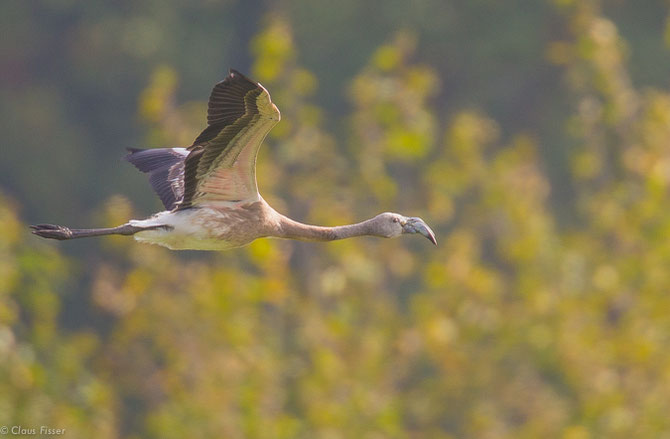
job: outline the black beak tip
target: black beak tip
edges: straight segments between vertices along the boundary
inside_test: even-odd
[[[426,233],[422,233],[433,245],[437,246],[437,241],[435,236],[431,229],[430,231],[426,231]]]

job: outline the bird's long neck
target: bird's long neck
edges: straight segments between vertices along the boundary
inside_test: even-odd
[[[371,219],[354,224],[331,227],[320,226],[305,224],[281,215],[280,222],[279,233],[275,236],[283,238],[310,241],[328,241],[344,239],[352,237],[368,235],[374,235],[371,225]]]

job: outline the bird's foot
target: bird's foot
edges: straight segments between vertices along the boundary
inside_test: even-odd
[[[72,230],[67,227],[57,225],[47,224],[41,224],[37,225],[31,225],[32,233],[41,237],[60,240],[64,240],[71,239],[73,236]]]

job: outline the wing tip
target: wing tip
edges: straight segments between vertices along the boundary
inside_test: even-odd
[[[126,147],[127,154],[123,157],[126,158],[136,153],[144,151],[145,149],[130,147]]]
[[[230,68],[229,71],[227,78],[228,79],[235,80],[233,79],[239,78],[243,80],[245,80],[257,86],[262,86],[258,82],[251,79],[247,76],[241,73],[237,70],[233,68]]]

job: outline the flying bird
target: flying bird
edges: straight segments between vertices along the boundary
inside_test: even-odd
[[[30,226],[33,233],[41,237],[62,240],[107,235],[132,235],[137,241],[161,245],[170,249],[221,250],[243,246],[260,237],[274,237],[310,241],[330,241],[359,236],[373,236],[391,238],[404,234],[420,234],[437,245],[433,231],[422,219],[389,212],[382,213],[370,219],[354,224],[329,227],[310,225],[293,220],[277,212],[259,194],[256,179],[256,159],[259,148],[266,135],[280,120],[280,113],[266,89],[260,84],[231,69],[227,77],[213,87],[208,103],[207,126],[189,147],[182,148],[130,149],[125,158],[142,172],[148,174],[150,183],[166,209],[143,220],[131,220],[125,224],[111,228],[76,229],[58,225],[44,224]]]

